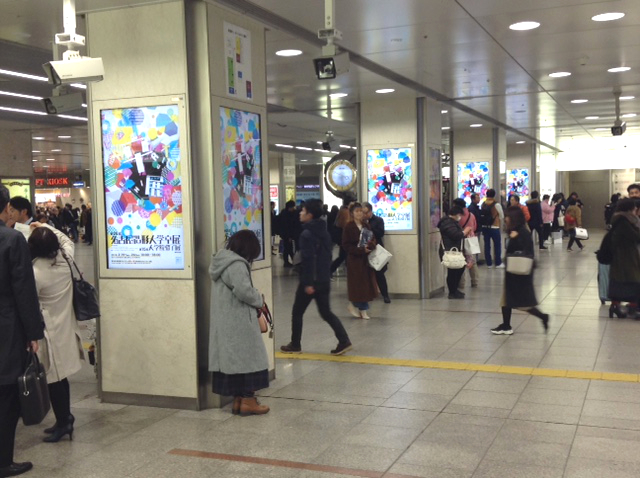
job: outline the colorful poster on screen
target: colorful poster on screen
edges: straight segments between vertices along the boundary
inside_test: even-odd
[[[30,201],[32,200],[31,193],[31,180],[28,178],[0,178],[0,184],[4,185],[9,191],[10,197],[24,197]]]
[[[374,213],[385,220],[385,230],[392,231],[413,230],[412,185],[412,148],[392,148],[390,149],[379,149],[367,150],[368,180],[368,201],[372,204]]]
[[[457,191],[457,197],[464,199],[468,206],[471,201],[470,196],[475,193],[480,195],[481,202],[486,197],[486,193],[489,188],[489,162],[471,162],[469,163],[458,163],[457,168],[457,182],[458,186]]]
[[[106,110],[101,111],[103,164],[105,191],[105,214],[107,238],[108,269],[181,270],[185,268],[182,200],[182,162],[178,113],[178,105],[161,106]]]
[[[434,229],[436,228],[441,218],[442,183],[442,177],[441,154],[439,149],[429,148],[429,155],[430,167],[429,171],[430,191],[429,200],[431,224]]]
[[[529,169],[523,168],[525,169],[511,169],[507,171],[507,198],[514,194],[519,196],[521,200],[521,203],[529,199],[530,193],[530,184]]]
[[[229,108],[220,107],[220,118],[222,145],[221,147],[225,238],[230,238],[237,230],[248,229],[253,231],[259,239],[261,246],[261,254],[257,260],[264,259],[263,198],[260,118],[259,114],[241,111]]]
[[[242,100],[253,100],[251,44],[251,32],[245,29],[224,21],[225,58],[227,95]]]

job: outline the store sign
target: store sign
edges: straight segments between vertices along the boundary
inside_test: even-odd
[[[67,187],[71,185],[68,177],[64,177],[62,178],[35,178],[35,184],[36,188],[41,187],[59,187],[63,186]]]

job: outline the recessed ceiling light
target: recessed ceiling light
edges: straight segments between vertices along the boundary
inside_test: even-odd
[[[471,124],[470,127],[473,128],[479,128],[483,126],[482,124]]]
[[[306,162],[309,160],[305,159],[300,159],[301,162]]]
[[[625,15],[624,13],[616,12],[610,12],[612,13],[607,13],[596,15],[591,18],[594,21],[600,22],[616,20],[624,17]]]
[[[49,166],[48,165],[44,165],[41,167],[45,168],[49,168]]]
[[[448,126],[444,126],[440,129],[445,130],[450,130],[450,127]]]
[[[280,144],[275,144],[275,146],[283,148],[293,149],[293,146],[292,145]]]
[[[540,27],[540,23],[533,21],[524,21],[522,22],[514,23],[508,27],[512,30],[520,31],[531,30]]]
[[[32,159],[32,162],[36,162],[39,160],[35,159]]]
[[[83,108],[87,108],[87,104],[85,103],[83,103],[82,106]]]
[[[38,150],[33,150],[32,153],[40,153],[40,151]]]
[[[58,138],[61,139],[69,139],[72,137],[68,135],[58,135]]]
[[[296,146],[295,149],[307,151],[312,151],[312,148],[306,147],[304,147]]]
[[[585,119],[588,120],[594,120],[599,119],[599,116],[586,116]]]
[[[63,150],[59,149],[52,149],[51,152],[60,152]]]
[[[516,144],[523,144],[527,141],[522,140],[521,141],[517,141]]]
[[[441,110],[441,114],[447,114],[448,112],[448,110]]]
[[[570,101],[574,104],[579,104],[588,102],[590,100],[586,99],[575,99]]]
[[[608,69],[607,71],[610,72],[614,73],[619,72],[625,72],[630,70],[632,68],[628,67],[622,66],[620,67],[616,67]]]
[[[4,91],[0,91],[0,95],[7,96],[37,100],[41,100],[44,98],[35,96],[16,93],[12,92]]]
[[[326,151],[322,149],[314,149],[314,151],[322,153],[325,153]]]
[[[352,147],[353,150],[357,150],[357,147],[353,146],[355,147]]]
[[[38,136],[36,137],[31,138],[34,140],[45,140],[45,137]]]
[[[348,94],[346,93],[333,93],[329,95],[331,97],[329,98],[335,99],[342,98],[348,96]]]
[[[638,115],[634,113],[630,113],[628,114],[624,114],[620,117],[624,118],[628,118],[635,117]]]
[[[46,161],[55,161],[55,159],[53,158],[46,158]]]
[[[49,78],[17,72],[16,72],[8,70],[0,69],[0,74],[28,79],[39,81],[47,82]]]
[[[635,99],[635,96],[622,96],[621,95],[620,100],[630,100]]]
[[[57,117],[62,118],[70,119],[88,122],[88,118],[84,117],[73,116],[71,115],[66,115],[58,114]]]
[[[571,76],[571,73],[569,72],[555,72],[548,75],[553,78],[558,78]]]
[[[21,109],[17,108],[5,107],[0,107],[0,110],[5,111],[11,112],[28,114],[35,115],[41,115],[39,116],[47,115],[47,113],[38,111]]]
[[[376,93],[380,94],[384,94],[391,93],[395,91],[395,89],[389,88],[385,88],[383,89],[379,89],[375,91]]]
[[[295,49],[283,49],[285,50],[280,50],[275,53],[277,56],[288,57],[297,56],[302,54],[303,53],[301,50]]]

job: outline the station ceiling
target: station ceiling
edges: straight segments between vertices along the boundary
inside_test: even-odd
[[[383,88],[396,89],[387,98],[432,96],[442,101],[442,126],[461,135],[473,124],[508,127],[508,142],[543,138],[547,143],[568,137],[590,139],[608,135],[615,119],[614,92],[630,98],[620,103],[628,125],[627,135],[640,135],[640,107],[640,4],[639,0],[395,0],[336,0],[335,26],[344,33],[339,46],[351,53],[351,71],[332,80],[316,80],[311,59],[321,56],[321,41],[317,39],[317,30],[324,27],[324,0],[219,0],[222,5],[264,22],[267,27],[267,77],[270,149],[277,149],[275,143],[314,147],[329,128],[336,134],[336,144],[354,145],[357,128],[356,104],[379,97],[374,91]],[[50,96],[51,88],[46,82],[7,75],[3,70],[45,77],[41,65],[51,59],[51,44],[54,34],[62,30],[62,0],[0,0],[0,91],[38,97]],[[6,108],[43,111],[38,99],[0,95],[0,130],[31,129],[33,137],[46,137],[33,143],[35,165],[49,156],[73,170],[88,167],[87,133],[84,109],[68,114],[78,118],[60,118],[28,114]],[[77,13],[159,2],[155,0],[76,0]],[[600,22],[591,19],[596,15],[613,12],[625,13],[622,19]],[[524,31],[510,30],[510,25],[525,21],[538,22],[540,27]],[[299,49],[303,53],[295,58],[274,55],[280,49]],[[344,97],[331,100],[332,120],[327,119],[328,94],[347,93]],[[623,72],[608,72],[617,66],[630,68]],[[568,72],[570,76],[550,77],[555,72]],[[83,23],[79,16],[77,29],[82,33]]]

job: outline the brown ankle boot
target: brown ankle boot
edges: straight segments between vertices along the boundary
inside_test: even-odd
[[[239,397],[234,397],[232,408],[232,414],[235,415],[239,415],[241,406],[242,397],[238,396]]]
[[[266,414],[270,410],[268,406],[264,405],[260,405],[256,397],[250,398],[242,398],[240,406],[240,415],[244,416],[251,415],[259,415]]]

